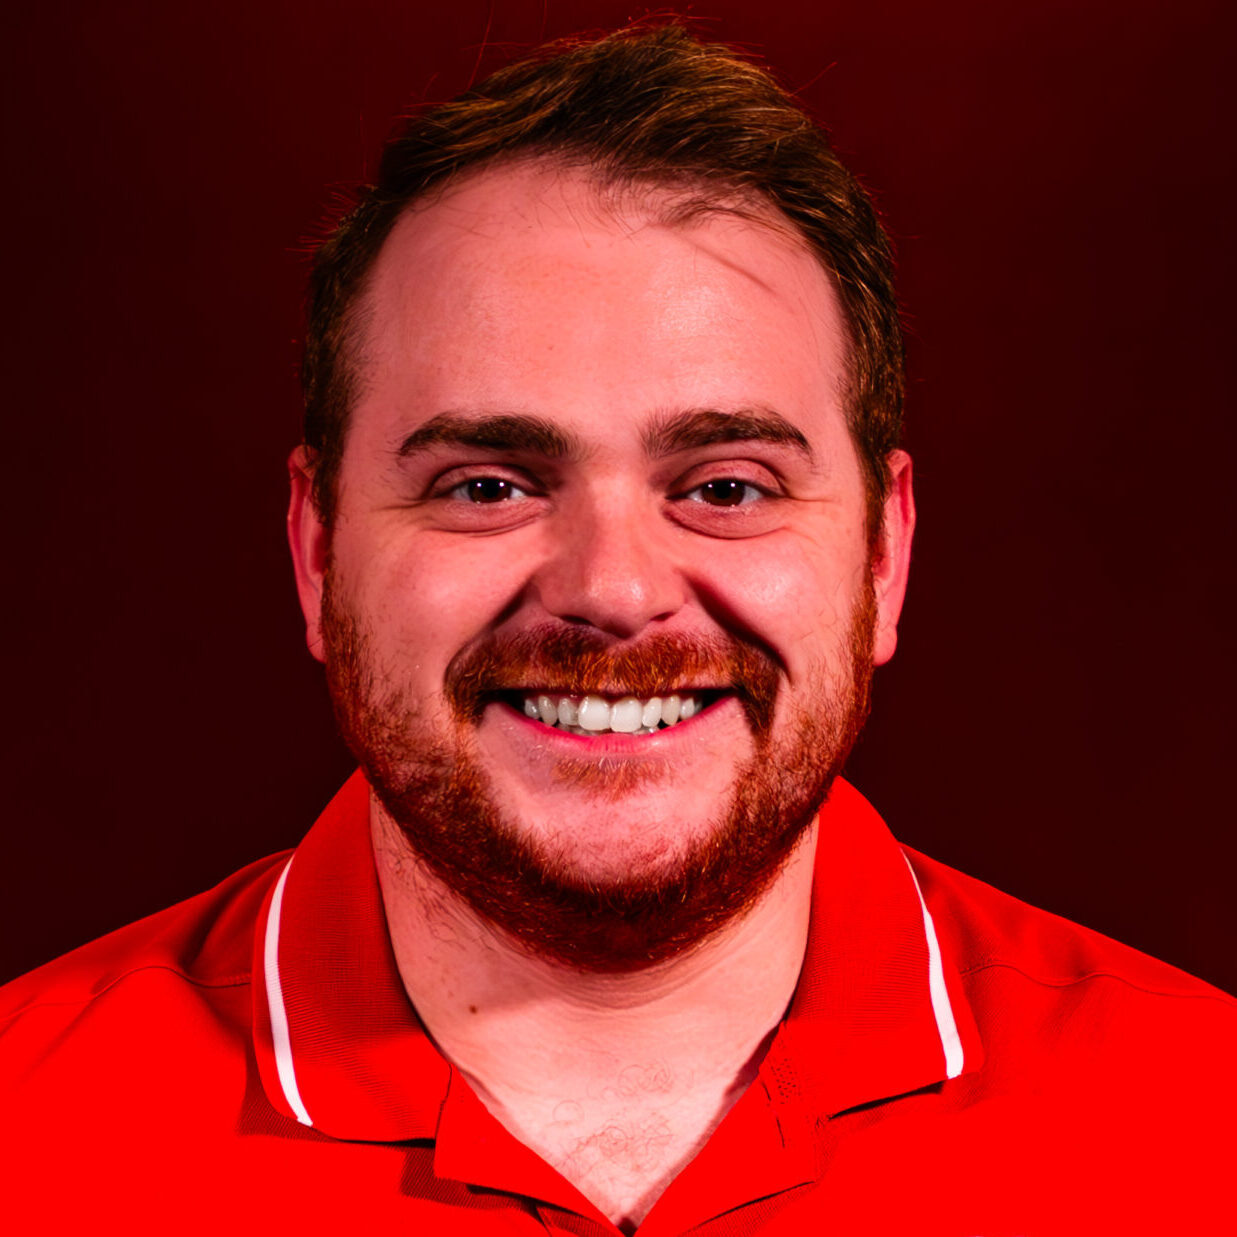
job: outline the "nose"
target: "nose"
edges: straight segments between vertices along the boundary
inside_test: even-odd
[[[561,513],[553,537],[554,545],[534,581],[540,603],[550,615],[564,622],[587,625],[619,638],[631,638],[650,624],[670,618],[685,604],[687,584],[666,540],[666,530],[659,514],[636,503],[608,501]]]

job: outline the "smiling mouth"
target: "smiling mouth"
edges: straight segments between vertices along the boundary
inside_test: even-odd
[[[725,694],[720,691],[695,690],[645,698],[630,696],[608,699],[598,695],[566,695],[523,692],[510,694],[506,700],[527,717],[551,728],[585,736],[611,734],[652,735],[689,719]]]

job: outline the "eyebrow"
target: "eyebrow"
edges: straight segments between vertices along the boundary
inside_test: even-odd
[[[400,441],[396,454],[402,460],[439,445],[463,446],[497,452],[527,452],[553,459],[582,458],[586,453],[579,437],[548,420],[530,414],[508,413],[478,415],[449,410],[434,417]],[[811,462],[815,457],[804,434],[776,411],[768,408],[744,408],[731,411],[703,408],[656,416],[642,437],[649,458],[662,458],[679,452],[716,444],[757,441],[790,446]]]
[[[404,459],[437,445],[464,446],[499,452],[525,451],[556,460],[583,454],[578,438],[549,421],[532,415],[504,413],[477,416],[458,412],[445,412],[434,417],[403,439],[397,450],[398,457]]]
[[[770,408],[745,408],[725,412],[714,409],[697,409],[658,416],[644,435],[645,449],[651,457],[656,458],[695,448],[722,443],[757,441],[792,447],[811,462],[814,456],[806,436],[795,426],[780,414]]]

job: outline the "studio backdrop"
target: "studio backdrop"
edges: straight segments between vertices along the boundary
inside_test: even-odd
[[[874,194],[897,244],[909,339],[908,445],[915,459],[920,525],[899,653],[876,678],[874,714],[849,771],[902,840],[1020,896],[1237,989],[1231,901],[1234,546],[1232,8],[1210,0],[940,0],[816,0],[809,4],[717,0],[683,7],[701,32],[761,54],[822,122]],[[396,112],[423,99],[445,99],[542,38],[619,24],[641,11],[617,0],[459,0],[449,5],[371,0],[49,1],[9,17],[4,90],[4,460],[6,615],[2,944],[5,977],[212,884],[247,861],[295,844],[352,766],[335,735],[319,666],[307,656],[284,543],[285,455],[299,438],[298,358],[306,245],[342,187],[366,177]]]

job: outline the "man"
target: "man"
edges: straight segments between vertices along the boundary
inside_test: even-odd
[[[669,26],[545,51],[448,105],[423,112],[387,150],[377,183],[317,255],[311,292],[305,444],[291,456],[290,539],[311,650],[325,665],[340,726],[361,766],[294,853],[260,861],[197,899],[82,949],[6,990],[2,1059],[12,1187],[29,1230],[58,1232],[112,1215],[132,1231],[398,1226],[415,1233],[1159,1232],[1217,1222],[1231,1141],[1208,1117],[1234,1100],[1234,1002],[1208,986],[899,848],[870,807],[837,776],[866,713],[871,670],[893,654],[914,525],[910,459],[899,448],[901,353],[887,246],[868,202],[819,134],[762,72]]]

